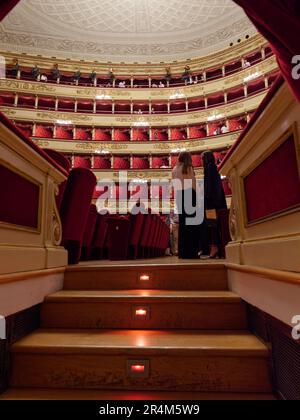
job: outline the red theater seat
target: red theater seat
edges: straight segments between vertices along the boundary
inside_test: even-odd
[[[109,157],[94,156],[94,169],[101,169],[105,170],[107,169],[111,169],[111,161]]]
[[[130,169],[130,162],[129,158],[119,157],[114,157],[114,169],[120,169],[118,170],[125,169]]]
[[[192,155],[193,166],[196,167],[202,167],[202,160],[201,155]]]
[[[83,168],[90,169],[91,167],[91,162],[90,158],[87,157],[75,156],[74,161],[74,168]]]
[[[87,222],[85,229],[82,245],[81,254],[81,260],[86,261],[91,260],[92,243],[95,231],[97,220],[98,214],[97,209],[95,205],[91,205],[90,207],[89,214]]]
[[[108,256],[111,261],[117,261],[126,260],[127,258],[129,242],[130,228],[131,224],[130,222],[130,218],[126,216],[112,216],[107,218],[108,228]]]
[[[73,129],[71,128],[69,128],[58,126],[56,128],[56,134],[55,138],[59,139],[68,140],[73,140]]]
[[[91,258],[95,260],[103,259],[106,254],[106,249],[105,249],[107,241],[108,224],[107,223],[107,216],[105,215],[98,214],[95,229],[92,245]]]
[[[150,214],[145,216],[145,219],[142,232],[140,243],[138,251],[138,257],[141,258],[146,258],[147,256],[147,250],[149,246],[149,243],[151,231],[153,227],[153,215]]]
[[[94,140],[97,141],[111,141],[112,139],[111,130],[106,129],[102,129],[99,128],[95,129],[95,133]]]
[[[78,168],[71,171],[68,179],[61,207],[61,217],[63,229],[63,238],[62,243],[69,252],[69,264],[75,264],[79,261],[84,234],[89,214],[91,202],[96,184],[97,181],[95,175],[90,170]]]
[[[37,125],[36,128],[35,137],[42,138],[53,138],[53,127],[41,125]]]
[[[149,162],[148,158],[144,157],[134,157],[133,160],[133,165],[132,169],[149,169]]]
[[[141,239],[143,228],[144,222],[145,224],[145,219],[147,216],[143,214],[139,214],[135,215],[131,215],[131,229],[129,242],[128,253],[128,258],[131,259],[137,259],[138,255],[139,246]]]

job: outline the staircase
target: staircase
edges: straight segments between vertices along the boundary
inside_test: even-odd
[[[11,389],[4,398],[53,398],[96,399],[169,399],[258,399],[271,398],[271,386],[269,370],[269,351],[261,341],[247,331],[246,307],[239,297],[228,290],[226,269],[223,264],[200,264],[196,265],[106,266],[70,267],[66,273],[64,290],[46,298],[41,311],[41,329],[18,342],[12,348]]]

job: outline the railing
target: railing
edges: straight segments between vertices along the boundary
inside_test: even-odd
[[[274,54],[269,50],[263,49],[256,53],[255,58],[251,60],[251,53],[244,57],[224,64],[220,67],[210,68],[197,72],[192,70],[185,81],[182,74],[175,73],[171,76],[171,80],[167,80],[165,75],[156,75],[143,77],[138,77],[126,75],[120,76],[116,75],[113,81],[108,76],[101,74],[97,75],[96,80],[92,80],[89,74],[82,73],[79,80],[75,82],[75,74],[63,71],[58,78],[54,77],[48,69],[41,69],[38,77],[34,76],[29,68],[22,68],[18,71],[18,75],[14,77],[20,80],[29,81],[41,81],[40,76],[43,75],[48,79],[46,83],[53,84],[69,85],[84,87],[109,88],[123,89],[129,88],[138,89],[161,88],[173,88],[183,87],[189,85],[196,85],[215,80],[238,73],[245,69],[260,63]],[[12,77],[12,67],[8,66],[7,77]],[[125,85],[118,85],[122,82],[125,82]]]
[[[58,185],[66,179],[67,174],[38,147],[21,133],[17,128],[0,113],[0,194],[1,198],[0,209],[0,274],[13,273],[50,268],[63,267],[67,262],[67,252],[59,246],[61,239],[61,223],[56,206],[55,195],[58,190]]]
[[[222,174],[229,178],[233,192],[230,226],[233,240],[227,248],[227,255],[229,262],[253,266],[300,272],[300,261],[299,257],[300,241],[300,119],[299,106],[286,84],[281,77],[273,87],[259,108],[248,126],[228,155],[222,165]]]

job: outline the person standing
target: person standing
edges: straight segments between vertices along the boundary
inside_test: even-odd
[[[97,85],[97,74],[95,70],[94,69],[90,75],[90,77],[91,85],[96,87]]]
[[[54,64],[54,66],[52,70],[52,77],[54,81],[58,84],[60,83],[60,78],[61,76],[60,71],[58,67],[58,63]]]
[[[197,209],[196,211],[197,199],[197,184],[191,156],[190,152],[182,152],[179,156],[177,164],[172,173],[172,177],[175,182],[175,194],[177,207],[179,215],[178,251],[178,257],[181,259],[198,259],[199,243],[199,233],[200,223],[196,225]],[[192,219],[195,224],[190,224]]]
[[[38,81],[40,81],[40,70],[37,65],[35,65],[31,72],[34,79]]]
[[[207,151],[202,154],[202,158],[204,170],[204,195],[205,217],[205,224],[208,230],[209,236],[209,240],[210,254],[208,258],[213,259],[219,258],[220,252],[220,239],[221,239],[218,221],[218,210],[227,209],[226,199],[220,174],[219,174],[214,155],[212,151]]]
[[[81,72],[78,68],[77,70],[74,74],[74,79],[73,79],[75,84],[78,86],[81,78]]]
[[[15,59],[14,62],[14,64],[12,68],[11,73],[14,78],[19,78],[20,67],[18,59]]]

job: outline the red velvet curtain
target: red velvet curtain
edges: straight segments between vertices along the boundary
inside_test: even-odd
[[[234,0],[238,5],[242,7],[250,19],[254,24],[258,30],[270,43],[276,55],[283,74],[299,102],[300,102],[300,81],[294,80],[292,76],[292,70],[293,66],[292,61],[293,56],[300,54],[299,40],[300,36],[300,0]]]

